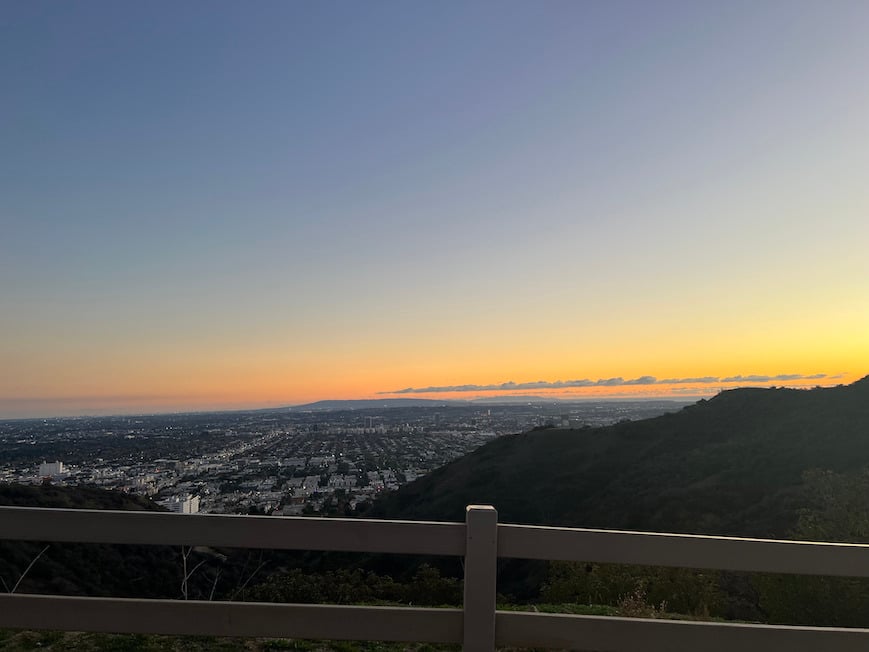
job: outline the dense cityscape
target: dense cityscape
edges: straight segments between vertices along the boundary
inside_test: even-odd
[[[681,404],[671,401],[528,403],[508,405],[444,405],[436,407],[399,407],[332,410],[296,409],[189,414],[61,418],[0,421],[0,482],[95,486],[148,496],[175,512],[294,515],[307,514],[348,515],[362,513],[382,492],[394,490],[498,437],[539,427],[575,428],[580,437],[584,428],[649,417],[678,409]]]

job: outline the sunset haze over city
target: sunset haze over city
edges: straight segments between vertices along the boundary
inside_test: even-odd
[[[853,382],[869,373],[869,2],[451,2],[54,2],[6,0],[0,17],[0,418],[254,408],[299,404],[324,399],[542,397],[699,397],[744,385],[809,387]]]

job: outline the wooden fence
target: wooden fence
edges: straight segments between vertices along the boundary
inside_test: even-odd
[[[792,652],[869,650],[869,630],[621,618],[498,611],[495,606],[497,557],[615,563],[815,575],[869,577],[869,545],[824,543],[499,524],[493,506],[467,506],[465,523],[210,515],[186,515],[166,513],[0,507],[0,539],[61,542],[79,542],[367,552],[464,557],[465,587],[463,609],[437,609],[71,597],[39,595],[0,594],[0,627],[82,631],[347,640],[374,640],[461,643],[466,650],[492,650],[495,646],[565,648],[619,652],[680,650]]]

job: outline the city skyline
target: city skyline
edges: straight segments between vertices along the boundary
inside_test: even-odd
[[[537,392],[585,397],[700,396],[743,384],[806,386],[849,383],[869,373],[869,190],[869,91],[865,83],[869,5],[860,2],[606,3],[549,2],[337,3],[56,3],[7,1],[0,16],[0,377],[0,418],[267,407],[319,400],[410,396],[444,398]]]

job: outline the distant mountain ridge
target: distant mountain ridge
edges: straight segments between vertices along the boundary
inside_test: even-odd
[[[306,404],[279,408],[280,410],[299,411],[330,411],[362,409],[382,409],[393,408],[453,406],[467,405],[468,401],[422,399],[414,398],[386,398],[380,399],[332,400],[322,400]]]
[[[463,400],[455,399],[392,398],[374,399],[322,400],[306,404],[276,408],[266,408],[258,411],[327,411],[427,407],[462,407],[479,405],[484,406],[527,404],[562,404],[585,403],[623,403],[627,404],[644,403],[671,403],[675,406],[685,405],[686,400],[653,397],[649,399],[638,398],[602,399],[598,397],[589,398],[577,397],[551,397],[531,395],[508,395],[506,396],[494,396]]]
[[[381,499],[371,508],[372,517],[448,520],[461,520],[467,503],[489,503],[497,506],[502,522],[758,536],[787,536],[804,501],[801,495],[804,472],[817,467],[848,473],[869,466],[869,376],[849,386],[811,389],[733,389],[661,417],[585,430],[546,430],[502,437]]]

